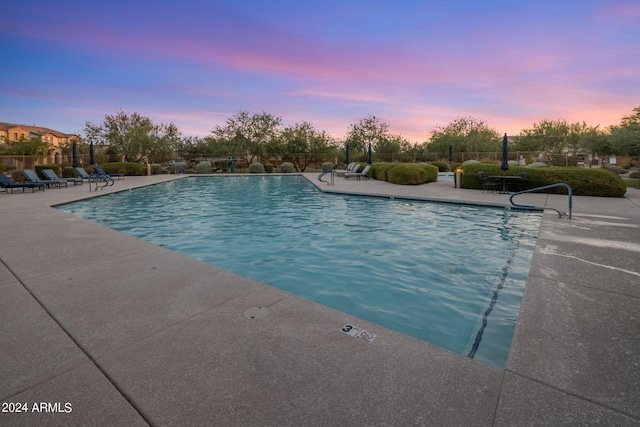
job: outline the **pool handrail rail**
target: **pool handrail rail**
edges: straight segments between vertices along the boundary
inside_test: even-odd
[[[323,171],[318,177],[318,180],[321,182],[327,183],[329,185],[334,185],[334,172],[335,172],[332,168],[332,170]],[[331,177],[331,181],[325,181],[321,178],[325,175],[330,173],[331,174],[330,179]]]
[[[539,187],[538,187],[517,192],[511,195],[509,200],[513,207],[518,207],[528,209],[540,209],[544,210],[545,208],[539,208],[535,206],[531,205],[523,205],[517,204],[513,201],[513,197],[521,194],[528,193],[540,190],[548,189],[558,187],[563,187],[567,188],[568,192],[568,217],[570,220],[572,217],[572,187],[565,183],[558,183]],[[551,207],[546,209],[551,209],[556,211],[560,217],[567,214]]]

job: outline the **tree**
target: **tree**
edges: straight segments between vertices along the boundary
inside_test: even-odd
[[[50,155],[54,150],[52,146],[46,142],[40,137],[26,138],[22,136],[16,141],[5,141],[7,155],[36,156],[41,156]]]
[[[402,155],[410,153],[414,151],[415,145],[401,135],[389,135],[379,141],[376,147],[377,158],[381,161],[391,162],[392,161],[401,160]]]
[[[149,150],[148,159],[149,163],[160,158],[165,158],[170,157],[171,153],[181,147],[181,134],[178,129],[177,126],[172,123],[166,124],[162,123],[155,127],[151,136],[152,140],[152,143]]]
[[[354,153],[364,153],[368,148],[368,144],[372,144],[373,150],[380,151],[379,148],[388,137],[388,124],[373,116],[368,116],[351,125],[346,136],[345,143],[349,145],[350,151]]]
[[[581,149],[594,155],[600,155],[609,156],[615,154],[611,142],[609,135],[596,127],[580,135],[579,140],[579,145]]]
[[[227,141],[233,149],[233,152],[247,156],[247,159],[251,164],[255,158],[264,155],[265,146],[274,140],[278,135],[278,128],[283,120],[279,117],[266,112],[251,115],[246,111],[241,111],[226,121],[224,126],[217,126],[212,132],[213,139],[217,141]]]
[[[640,106],[633,109],[634,114],[622,118],[620,125],[610,127],[610,142],[614,152],[619,155],[636,156],[640,156]]]
[[[172,150],[179,145],[180,134],[174,123],[155,125],[151,119],[135,112],[129,115],[120,110],[115,115],[106,115],[102,126],[87,122],[85,126],[85,139],[91,143],[108,145],[126,157],[127,161],[138,162],[143,160],[152,161],[153,156],[170,154]]]
[[[584,122],[568,123],[563,119],[553,121],[546,119],[534,125],[532,129],[524,129],[521,133],[515,145],[515,150],[526,151],[537,151],[542,153],[544,161],[551,164],[561,165],[566,164],[566,156],[574,156],[583,150],[589,150],[594,144],[598,142],[597,137],[598,131],[597,127],[590,127]]]
[[[325,154],[337,147],[335,141],[324,131],[318,131],[314,129],[313,125],[308,122],[304,122],[290,127],[286,127],[280,134],[278,139],[267,146],[267,151],[273,155],[281,155],[283,159],[292,162],[297,171],[304,172],[306,168],[309,164],[318,160],[318,155]]]
[[[454,152],[480,152],[499,151],[501,147],[500,143],[501,139],[500,134],[495,130],[491,128],[483,121],[470,117],[456,119],[445,127],[440,127],[433,131],[430,139],[425,148],[427,152],[440,153],[447,153],[451,145]]]

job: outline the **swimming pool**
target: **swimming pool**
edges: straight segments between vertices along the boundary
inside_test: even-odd
[[[59,206],[81,217],[201,260],[441,347],[499,367],[505,366],[542,214],[477,206],[433,203],[371,197],[324,194],[301,176],[189,177],[188,178]]]

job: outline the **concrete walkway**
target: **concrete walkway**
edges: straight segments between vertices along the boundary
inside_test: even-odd
[[[640,191],[630,189],[625,199],[574,197],[572,219],[558,217],[555,211],[545,210],[507,368],[500,370],[153,245],[56,210],[51,205],[180,178],[177,176],[130,177],[101,192],[89,192],[88,185],[32,193],[0,194],[0,425],[94,425],[321,426],[392,425],[397,426],[640,425]],[[304,174],[324,191],[507,206],[508,196],[454,188],[450,180],[418,186],[397,186],[383,182],[336,179],[334,186],[318,183],[316,174]],[[533,194],[518,196],[517,202],[567,211],[567,196]],[[371,345],[338,331],[347,322],[379,334]]]

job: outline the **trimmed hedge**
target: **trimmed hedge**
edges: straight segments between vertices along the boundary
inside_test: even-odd
[[[399,165],[399,163],[377,162],[371,165],[370,174],[371,178],[382,181],[388,181],[388,171],[392,168]]]
[[[558,183],[565,183],[571,186],[574,195],[585,196],[612,197],[623,197],[626,192],[626,187],[622,179],[614,173],[605,169],[568,167],[551,167],[533,168],[519,167],[509,168],[505,173],[500,169],[500,165],[477,164],[463,166],[462,188],[471,189],[481,189],[481,183],[477,172],[482,171],[489,175],[517,175],[521,173],[527,173],[526,189],[535,188]],[[546,193],[566,194],[567,190],[563,187],[541,190]]]
[[[388,170],[388,182],[400,185],[419,185],[424,183],[437,181],[438,169],[436,166],[425,164],[414,164],[407,163],[403,164],[399,164]]]
[[[249,172],[252,173],[265,173],[265,169],[263,164],[261,163],[253,163],[249,165]]]
[[[333,163],[329,162],[324,162],[321,167],[323,172],[335,169]]]
[[[128,162],[113,162],[107,163],[101,165],[102,169],[108,174],[115,174],[120,173],[129,176],[145,176],[147,173],[147,169],[146,165],[138,163]]]
[[[39,178],[41,179],[45,179],[44,175],[40,172],[44,169],[52,169],[56,174],[56,175],[60,176],[61,169],[59,165],[55,164],[45,164],[41,165],[35,165],[35,171]]]
[[[62,171],[62,177],[65,178],[73,178],[77,177],[77,173],[75,169],[71,166],[65,166]]]
[[[430,164],[437,167],[440,173],[441,172],[447,172],[449,167],[447,163],[445,162],[437,161],[433,161],[435,162],[431,162]]]
[[[281,173],[291,173],[295,172],[295,168],[293,164],[289,162],[284,162],[280,165],[280,169]]]
[[[269,163],[265,163],[264,166],[266,173],[273,173],[274,169],[274,165],[273,165]]]
[[[212,172],[212,166],[210,162],[205,161],[201,161],[196,165],[194,169],[196,174],[211,174]]]

